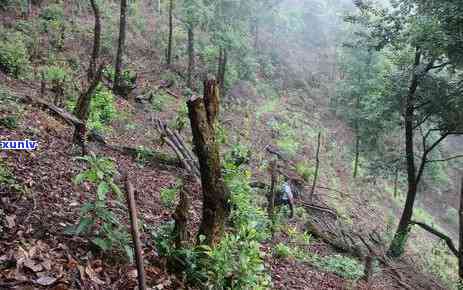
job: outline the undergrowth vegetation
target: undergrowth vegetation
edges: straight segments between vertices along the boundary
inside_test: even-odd
[[[82,235],[89,238],[92,243],[102,251],[107,252],[114,250],[123,251],[130,261],[133,261],[133,251],[130,244],[131,242],[126,225],[120,221],[116,212],[123,213],[127,210],[122,202],[124,197],[122,192],[114,182],[113,179],[116,173],[113,161],[107,158],[98,157],[93,155],[82,157],[77,159],[87,163],[88,169],[82,172],[75,177],[74,182],[78,185],[82,183],[87,182],[97,189],[92,202],[88,202],[81,207],[80,212],[80,219],[77,225],[68,228],[66,233],[76,235]]]

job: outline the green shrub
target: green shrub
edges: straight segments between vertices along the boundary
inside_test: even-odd
[[[225,163],[224,178],[231,193],[231,220],[232,230],[226,233],[218,245],[213,248],[203,245],[178,249],[174,247],[172,234],[173,226],[170,225],[160,229],[155,235],[155,244],[159,254],[175,262],[176,268],[181,268],[189,282],[200,286],[204,289],[268,289],[270,285],[270,278],[265,269],[263,257],[264,253],[261,250],[261,242],[269,236],[268,230],[268,223],[265,212],[255,204],[254,194],[249,186],[250,176],[249,172],[235,166],[231,163]]]
[[[308,182],[309,181],[312,179],[315,173],[315,169],[309,162],[305,161],[301,161],[296,164],[296,172],[303,177],[304,180]]]
[[[187,124],[188,122],[188,110],[187,106],[185,102],[182,102],[182,103],[179,109],[178,108],[176,119],[175,117],[173,128],[179,132],[181,132]]]
[[[29,60],[29,56],[25,42],[25,38],[23,34],[19,32],[3,32],[0,36],[0,69],[7,73],[11,74],[16,78],[20,78],[28,76],[31,69],[31,64]]]
[[[26,188],[17,181],[14,175],[8,166],[0,160],[0,189],[5,189],[13,191],[21,194],[26,192]]]
[[[152,94],[152,109],[157,112],[161,112],[165,110],[167,105],[171,99],[170,96],[163,92],[153,92],[149,93]]]
[[[64,9],[63,5],[59,4],[50,4],[42,10],[39,16],[43,19],[47,21],[64,21]]]
[[[13,130],[17,128],[18,124],[17,117],[13,115],[12,116],[0,117],[0,126],[2,126],[8,129]]]
[[[356,280],[360,279],[363,275],[364,271],[364,267],[361,263],[356,260],[352,258],[339,255],[331,255],[333,256],[324,257],[320,258],[320,257],[315,258],[314,264],[322,269],[326,271],[333,272],[345,278],[352,280]]]
[[[161,188],[160,193],[161,201],[165,207],[170,208],[172,208],[175,202],[176,197],[179,190],[179,186],[177,185],[172,187]]]
[[[116,118],[118,112],[115,105],[115,97],[111,91],[105,87],[100,85],[96,90],[91,102],[89,118],[88,122],[88,126],[90,129],[94,129],[98,131],[106,131],[110,128],[106,127],[110,124],[110,122]],[[73,111],[76,105],[76,99],[72,99],[68,101],[67,106],[68,110]]]
[[[275,256],[279,258],[287,258],[294,257],[294,255],[292,249],[286,245],[281,243],[278,243],[275,247]]]
[[[125,252],[130,261],[133,261],[133,253],[130,244],[131,239],[126,226],[120,222],[114,212],[115,210],[114,206],[109,206],[110,197],[108,193],[112,192],[117,195],[117,200],[112,201],[120,211],[126,212],[125,206],[122,204],[123,194],[113,181],[113,178],[116,172],[114,164],[112,160],[105,158],[100,158],[92,155],[83,157],[78,159],[88,163],[89,168],[76,176],[74,182],[79,184],[85,181],[91,183],[97,188],[96,193],[95,201],[86,203],[80,210],[80,219],[77,225],[67,229],[65,233],[76,235],[85,235],[89,236],[91,242],[105,252],[115,249]]]

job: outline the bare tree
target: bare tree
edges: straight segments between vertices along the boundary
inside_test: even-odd
[[[88,72],[88,81],[92,81],[95,77],[97,64],[97,61],[99,57],[100,49],[101,27],[101,22],[99,8],[95,0],[90,0],[95,19],[94,30],[94,34],[93,49]]]
[[[168,38],[167,57],[167,64],[169,67],[172,63],[172,59],[173,39],[173,12],[175,5],[175,0],[169,0],[169,33]]]
[[[121,0],[120,21],[119,32],[118,49],[116,58],[115,69],[115,73],[113,91],[117,94],[121,94],[122,82],[122,66],[123,58],[125,51],[125,47],[127,28],[127,0]]]
[[[206,238],[205,242],[210,245],[216,245],[222,236],[224,228],[224,224],[230,210],[228,205],[229,193],[224,184],[221,171],[221,163],[219,153],[219,145],[216,139],[215,129],[217,115],[219,111],[219,91],[215,80],[209,80],[204,82],[204,97],[192,96],[187,102],[195,149],[200,165],[201,179],[203,194],[203,210],[202,219],[199,231],[199,235],[204,235]]]

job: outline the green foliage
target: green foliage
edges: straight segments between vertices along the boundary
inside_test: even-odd
[[[286,245],[282,243],[278,243],[275,247],[275,256],[278,258],[287,258],[294,257],[293,252],[292,254],[292,249]]]
[[[22,78],[26,77],[30,75],[31,65],[29,60],[29,56],[25,42],[25,38],[23,34],[19,32],[14,32],[0,31],[0,69],[7,73],[11,74],[16,78]]]
[[[153,110],[157,112],[161,112],[165,110],[167,105],[168,105],[171,100],[171,97],[167,94],[163,92],[151,92],[151,94],[155,94],[154,95],[152,99],[152,106]]]
[[[352,280],[356,280],[360,279],[363,275],[364,271],[364,266],[356,260],[352,258],[336,254],[331,256],[323,257],[315,257],[312,262],[318,267],[326,271],[333,272],[337,274],[342,277]]]
[[[181,106],[180,107],[177,112],[177,115],[174,121],[174,125],[173,128],[179,132],[180,132],[184,129],[188,122],[188,109],[186,103],[187,102],[182,102]]]
[[[64,21],[64,16],[65,18],[63,5],[59,4],[51,4],[42,9],[39,17],[47,21],[60,21],[60,22]]]
[[[295,131],[289,122],[283,122],[271,121],[270,125],[272,129],[278,137],[276,141],[276,145],[287,154],[294,156],[297,152],[300,146],[300,144],[297,140]]]
[[[58,82],[64,81],[69,78],[68,77],[68,73],[64,68],[57,65],[50,65],[52,66],[47,66],[43,68],[44,76],[45,76],[45,80],[50,81],[60,81]]]
[[[13,130],[17,128],[18,124],[18,120],[16,116],[15,115],[11,115],[11,116],[0,117],[0,126],[2,126],[8,129]]]
[[[20,184],[16,179],[14,175],[4,162],[3,163],[0,159],[0,189],[4,189],[13,191],[17,193],[22,193],[26,192],[26,191],[25,187]]]
[[[88,128],[94,129],[98,131],[105,131],[109,130],[108,126],[111,121],[115,119],[118,113],[115,104],[116,99],[111,90],[107,89],[107,88],[100,85],[97,88],[90,105],[90,111],[88,123]],[[67,106],[70,111],[74,109],[76,105],[76,99],[72,99],[68,101]]]
[[[121,73],[122,81],[130,87],[132,87],[135,85],[134,80],[136,80],[137,74],[133,71],[129,69],[123,69]],[[115,70],[114,66],[106,66],[103,70],[103,76],[107,79],[113,81],[115,78]]]
[[[462,289],[458,287],[458,274],[456,269],[458,269],[458,260],[449,250],[447,245],[442,241],[438,241],[440,242],[434,244],[430,250],[429,246],[425,247],[420,247],[416,250],[421,251],[425,251],[427,254],[423,256],[425,267],[425,269],[437,277],[441,281],[443,282],[448,289]],[[425,243],[421,243],[421,245],[425,246]]]
[[[203,245],[176,249],[173,244],[172,229],[171,225],[157,231],[155,238],[156,249],[160,255],[168,258],[181,268],[190,283],[197,284],[208,289],[267,289],[270,284],[270,276],[265,272],[261,242],[270,235],[267,230],[268,224],[265,212],[255,204],[254,194],[249,186],[250,176],[249,172],[241,168],[236,167],[233,163],[226,163],[224,167],[225,181],[231,192],[231,223],[232,227],[231,231],[227,232],[218,245],[213,248]]]
[[[71,228],[67,229],[67,233],[77,235],[85,235],[90,236],[91,242],[105,252],[117,249],[124,252],[131,261],[133,260],[133,253],[130,244],[131,239],[126,227],[117,217],[115,213],[116,209],[120,210],[125,213],[125,206],[120,202],[124,196],[121,191],[113,181],[113,178],[116,173],[115,166],[112,160],[91,155],[79,158],[77,159],[85,161],[89,165],[88,169],[82,172],[75,177],[74,182],[78,184],[85,182],[89,182],[96,187],[96,192],[95,201],[87,203],[83,205],[80,211],[80,219],[78,224]],[[112,200],[109,196],[110,192],[116,193],[118,200]]]
[[[176,185],[174,186],[161,188],[160,193],[160,195],[161,201],[166,208],[171,208],[174,206],[176,198],[177,195],[181,185]]]
[[[296,164],[296,172],[303,177],[304,180],[308,182],[309,181],[312,179],[315,173],[315,169],[309,162],[305,161],[301,161],[297,163]]]

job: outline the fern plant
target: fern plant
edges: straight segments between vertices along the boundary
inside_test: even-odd
[[[123,195],[121,191],[114,182],[113,178],[116,172],[113,161],[107,158],[98,157],[93,155],[76,158],[85,161],[89,165],[88,169],[82,172],[75,177],[74,181],[77,185],[88,181],[97,187],[95,200],[87,203],[82,206],[80,210],[80,219],[78,224],[67,230],[67,233],[77,235],[85,235],[89,236],[91,242],[104,252],[116,249],[124,252],[131,262],[133,259],[133,252],[130,243],[130,237],[126,226],[115,216],[115,211],[118,210],[125,212],[125,207],[121,202]],[[117,197],[116,201],[111,199],[109,192],[115,193]],[[117,206],[109,208],[109,202]]]

